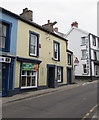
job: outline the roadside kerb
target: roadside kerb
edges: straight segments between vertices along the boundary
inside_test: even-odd
[[[2,104],[12,103],[13,102],[27,99],[32,98],[34,98],[42,96],[49,94],[51,94],[57,91],[62,91],[71,89],[76,87],[80,87],[79,86],[84,84],[84,82],[81,83],[68,85],[59,87],[46,89],[35,91],[28,92],[20,94],[15,95],[11,97],[3,97],[2,100]]]

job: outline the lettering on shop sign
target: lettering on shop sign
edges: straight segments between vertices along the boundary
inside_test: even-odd
[[[27,63],[23,63],[22,66],[22,70],[33,71],[38,71],[39,67],[38,64]]]

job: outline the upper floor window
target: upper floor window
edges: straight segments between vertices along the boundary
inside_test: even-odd
[[[54,42],[54,59],[58,61],[60,60],[60,43],[55,41]]]
[[[71,56],[72,58],[71,54],[68,54],[68,65],[71,65],[72,63],[72,59]]]
[[[94,51],[94,60],[97,60],[97,53],[98,52]]]
[[[99,47],[99,38],[97,39],[98,43],[98,49]]]
[[[35,32],[30,32],[30,47],[29,45],[30,49],[30,55],[32,56],[36,56],[37,57],[39,53],[39,34],[33,33]]]
[[[86,50],[82,50],[82,59],[86,59],[87,57],[87,51]]]
[[[86,45],[86,41],[85,37],[82,37],[82,45]]]
[[[0,49],[4,51],[9,51],[10,47],[10,28],[9,24],[8,24],[1,22],[0,23]]]
[[[96,37],[95,36],[91,37],[93,38],[93,46],[96,46]]]

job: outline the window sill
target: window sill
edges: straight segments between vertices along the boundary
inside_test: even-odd
[[[10,50],[2,48],[0,48],[0,51],[6,52],[10,52]]]
[[[34,57],[39,57],[39,56],[31,54],[29,54],[29,56]]]
[[[37,88],[37,86],[29,86],[31,87],[27,86],[29,87],[21,87],[21,89],[26,89]]]
[[[63,81],[57,81],[57,83],[63,83]]]
[[[81,58],[81,60],[87,60],[87,58]]]
[[[53,58],[51,59],[55,61],[60,61],[60,60]]]
[[[69,64],[69,63],[67,64],[71,66],[73,64]]]
[[[84,73],[81,75],[88,75],[88,73]]]
[[[85,46],[86,44],[82,45],[79,46]]]

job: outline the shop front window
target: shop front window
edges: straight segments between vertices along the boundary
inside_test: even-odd
[[[37,64],[25,63],[22,64],[22,69],[21,82],[21,89],[28,88],[32,88],[37,87],[37,79],[38,65]]]

